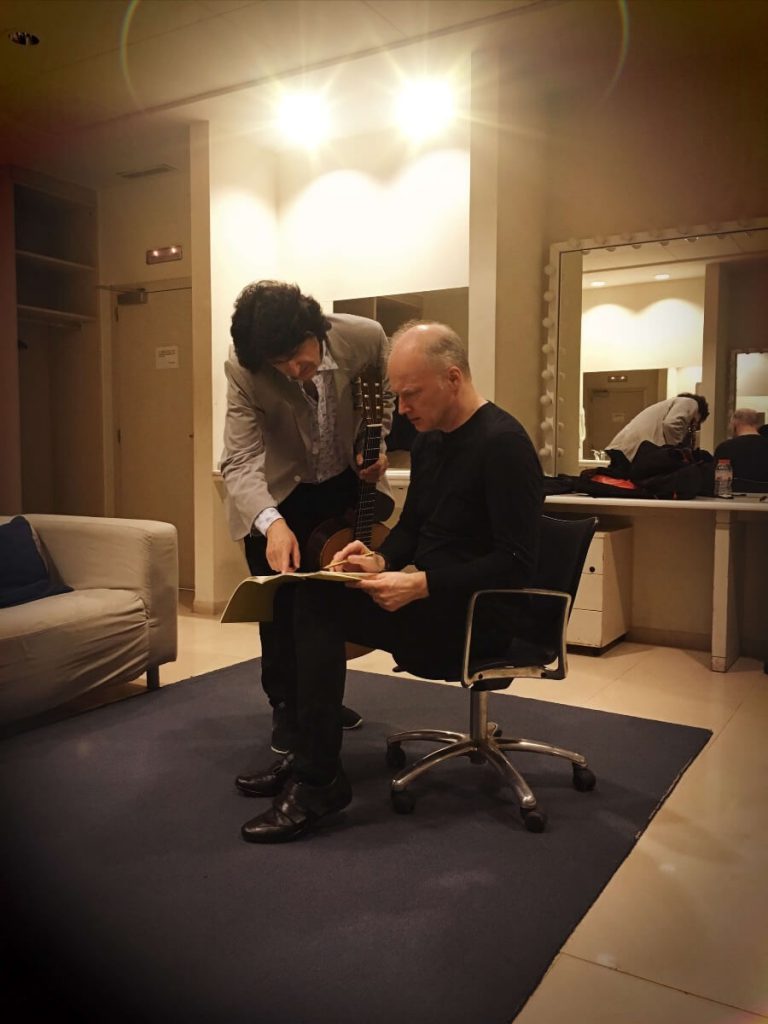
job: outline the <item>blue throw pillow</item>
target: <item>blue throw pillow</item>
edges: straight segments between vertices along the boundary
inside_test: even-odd
[[[69,592],[73,589],[57,580],[52,580],[44,560],[37,546],[31,525],[23,516],[16,516],[10,522],[0,525],[0,608],[18,605],[49,596]]]

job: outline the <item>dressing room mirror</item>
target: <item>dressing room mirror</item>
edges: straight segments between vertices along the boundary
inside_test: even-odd
[[[768,218],[743,222],[664,230],[651,234],[568,241],[551,248],[544,355],[540,455],[545,472],[577,474],[584,468],[600,464],[609,441],[641,408],[684,391],[705,395],[710,405],[710,416],[701,429],[700,445],[710,450],[727,435],[728,420],[734,407],[749,406],[765,412],[768,408],[765,331],[768,323]]]

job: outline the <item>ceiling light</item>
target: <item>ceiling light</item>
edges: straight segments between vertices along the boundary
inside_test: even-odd
[[[327,105],[324,97],[318,93],[295,93],[284,96],[280,102],[277,121],[281,133],[284,139],[295,144],[308,146],[313,145],[327,137],[329,119]]]
[[[421,140],[434,136],[440,132],[451,123],[455,115],[455,102],[452,88],[446,80],[425,79],[411,82],[404,87],[396,103],[396,118],[401,129],[411,138]]]
[[[605,286],[606,282],[602,280],[596,280],[598,281],[594,281],[590,282],[590,286],[594,288],[599,288]]]
[[[670,279],[670,274],[666,273],[659,273],[654,276],[654,279],[658,281],[664,281]]]

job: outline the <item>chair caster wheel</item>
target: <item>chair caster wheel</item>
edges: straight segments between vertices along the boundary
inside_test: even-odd
[[[534,833],[540,833],[544,831],[546,827],[547,817],[545,813],[535,808],[528,809],[526,808],[521,808],[521,814],[524,823],[527,830]]]
[[[410,794],[407,790],[397,791],[392,790],[391,793],[391,801],[393,810],[399,814],[409,814],[413,812],[414,808],[414,801]]]
[[[400,744],[387,745],[386,756],[386,762],[389,768],[396,771],[402,769],[406,763],[406,756]]]
[[[583,792],[591,791],[596,786],[596,777],[592,771],[588,768],[584,768],[573,765],[573,785],[576,790]]]

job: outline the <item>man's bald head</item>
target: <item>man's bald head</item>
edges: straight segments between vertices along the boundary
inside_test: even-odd
[[[399,329],[394,336],[388,364],[388,371],[391,388],[398,397],[399,412],[406,417],[418,431],[441,430],[449,433],[465,422],[484,402],[473,387],[466,352],[456,332],[446,325],[435,322],[411,321]]]
[[[758,429],[761,424],[761,416],[756,410],[748,408],[736,409],[732,416],[731,425],[731,429],[734,436],[739,436],[746,433],[758,433]]]
[[[467,380],[472,378],[466,351],[458,334],[449,326],[440,322],[412,320],[402,325],[393,335],[391,352],[408,349],[413,355],[420,354],[437,369],[447,370],[451,366],[456,366]]]

